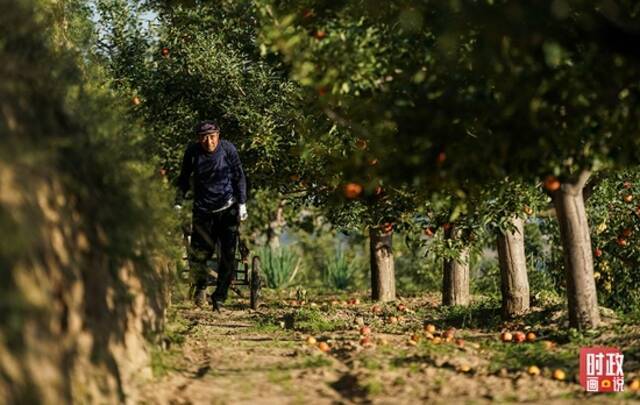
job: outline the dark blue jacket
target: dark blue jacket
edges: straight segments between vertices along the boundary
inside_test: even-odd
[[[242,167],[236,148],[231,142],[221,139],[216,149],[212,152],[205,151],[199,143],[190,144],[187,148],[184,155],[180,174],[177,183],[179,190],[179,200],[183,199],[190,186],[190,175],[194,174],[194,202],[193,207],[194,213],[206,214],[224,206],[232,196],[240,204],[246,203],[247,197],[245,176]]]

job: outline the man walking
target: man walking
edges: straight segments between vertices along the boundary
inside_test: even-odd
[[[214,121],[202,121],[195,127],[198,141],[189,145],[185,152],[177,183],[178,187],[176,206],[180,208],[185,195],[190,187],[190,178],[193,173],[194,197],[192,219],[192,233],[189,252],[189,259],[192,281],[195,287],[194,301],[197,306],[202,306],[205,296],[206,283],[208,274],[206,263],[214,253],[218,242],[220,246],[220,254],[216,289],[211,298],[213,309],[219,311],[227,297],[229,288],[235,271],[235,253],[238,235],[239,220],[243,221],[247,218],[246,201],[246,180],[236,148],[231,142],[220,138],[220,129]]]

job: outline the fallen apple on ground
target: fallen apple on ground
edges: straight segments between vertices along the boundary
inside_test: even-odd
[[[360,332],[361,335],[367,335],[371,334],[371,330],[369,326],[364,326],[362,327],[361,327],[359,332]]]
[[[513,336],[510,332],[506,331],[501,333],[500,338],[503,342],[509,342],[513,340]]]
[[[526,340],[529,342],[535,342],[536,338],[537,338],[535,333],[533,332],[528,332],[526,335]]]
[[[464,364],[460,366],[459,366],[458,370],[461,372],[466,373],[470,371],[471,369],[471,368],[468,364]]]
[[[527,369],[528,374],[535,376],[540,375],[540,370],[537,366],[533,365]]]
[[[435,325],[431,324],[425,324],[424,327],[424,331],[427,332],[432,333],[432,334],[436,332],[437,329]]]
[[[519,331],[516,331],[513,335],[513,340],[517,343],[521,343],[525,341],[526,340],[526,336],[523,332]]]
[[[317,341],[315,337],[311,336],[310,336],[306,338],[306,343],[310,345],[316,345]]]
[[[317,346],[320,351],[325,352],[325,353],[330,351],[331,349],[329,345],[325,342],[321,342],[317,344],[319,345]]]
[[[368,336],[363,336],[360,340],[360,345],[363,346],[370,346],[374,343],[370,340],[372,339]]]
[[[553,378],[559,381],[562,381],[566,379],[566,373],[561,369],[557,369],[553,371]]]
[[[452,338],[454,338],[455,334],[455,328],[449,328],[448,330],[444,332],[443,337],[447,339]]]

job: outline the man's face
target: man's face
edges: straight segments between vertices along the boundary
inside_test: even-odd
[[[204,135],[200,135],[199,141],[204,150],[211,152],[215,150],[218,145],[219,141],[219,131],[211,133]]]

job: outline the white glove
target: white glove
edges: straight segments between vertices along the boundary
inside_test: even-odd
[[[182,206],[180,204],[176,204],[175,206],[174,204],[174,209],[175,211],[180,212],[182,210]]]
[[[247,208],[246,209],[246,204],[240,204],[239,207],[239,216],[241,221],[245,221],[248,217]]]

